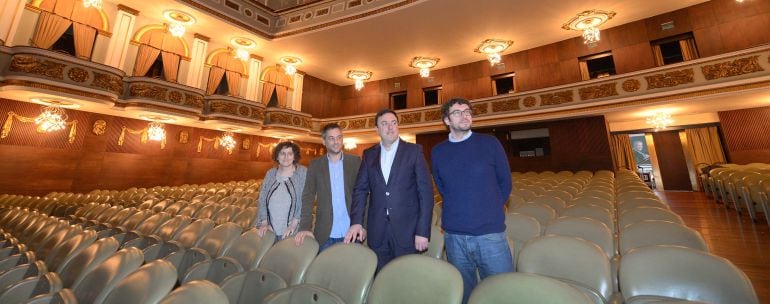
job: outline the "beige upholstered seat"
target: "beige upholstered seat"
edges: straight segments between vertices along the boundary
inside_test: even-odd
[[[274,272],[279,275],[289,285],[295,285],[302,282],[309,266],[318,253],[319,245],[313,238],[306,238],[301,246],[297,247],[293,238],[288,238],[276,243],[266,254],[258,267],[264,269]]]
[[[573,205],[566,208],[560,213],[561,216],[580,217],[584,217],[593,219],[599,221],[607,226],[614,234],[616,230],[614,218],[612,213],[606,209],[602,207],[591,204],[586,205],[583,204],[579,205]]]
[[[604,251],[608,258],[616,256],[613,234],[611,230],[606,225],[599,221],[594,219],[582,217],[561,217],[551,221],[545,229],[545,235],[551,234],[581,238],[592,242],[599,246]]]
[[[631,224],[621,230],[619,239],[621,254],[625,254],[629,251],[640,247],[656,245],[677,245],[708,252],[709,248],[699,233],[695,230],[681,224],[673,222],[656,220],[646,220]]]
[[[698,250],[677,246],[648,246],[633,250],[626,254],[621,261],[620,274],[620,284],[625,302],[629,304],[646,303],[657,301],[699,301],[707,303],[743,303],[748,304],[759,303],[757,296],[747,276],[739,269],[726,259]]]
[[[371,304],[394,303],[453,304],[462,302],[463,284],[461,276],[457,269],[447,262],[429,257],[411,254],[399,257],[389,263],[379,272],[372,285],[367,302]]]
[[[540,223],[532,216],[516,213],[507,213],[505,222],[506,226],[506,235],[509,240],[513,241],[513,250],[512,252],[513,264],[515,267],[519,251],[527,241],[540,236],[542,231]]]
[[[235,274],[228,277],[220,284],[222,290],[225,294],[230,304],[237,304],[260,303],[269,294],[273,292],[287,287],[289,285],[278,275],[271,271],[257,268],[255,269]]]
[[[203,304],[224,303],[228,303],[228,298],[220,288],[216,284],[203,280],[199,280],[186,283],[170,293],[159,303],[162,304]]]
[[[557,213],[563,209],[567,206],[564,199],[554,196],[547,195],[544,195],[531,198],[530,201],[547,205],[554,209]]]
[[[320,253],[313,261],[308,268],[305,276],[304,283],[319,286],[332,292],[349,304],[356,304],[363,303],[369,286],[373,279],[377,263],[377,258],[374,252],[368,248],[358,244],[337,244]]]
[[[557,213],[553,208],[547,205],[540,203],[528,202],[528,203],[518,206],[508,212],[517,213],[528,215],[536,219],[540,224],[542,230],[548,222],[556,217]]]
[[[144,260],[141,250],[134,248],[124,248],[105,260],[91,271],[79,282],[72,287],[73,291],[77,298],[79,303],[90,303],[99,304],[103,302],[107,295],[115,286],[120,281],[141,266]]]
[[[438,259],[442,259],[445,249],[444,232],[438,224],[432,224],[431,227],[431,235],[428,249],[422,254],[433,257]]]
[[[143,266],[120,281],[106,297],[105,303],[116,304],[129,304],[136,303],[153,304],[157,303],[167,295],[175,285],[177,278],[177,273],[175,268],[169,262],[162,260],[156,260]]]
[[[229,275],[246,270],[255,269],[263,257],[272,246],[276,236],[271,231],[267,231],[263,237],[259,237],[256,229],[252,229],[240,235],[226,251],[224,256],[211,260],[200,262],[195,264],[189,268],[184,276],[181,280],[182,283],[196,280],[205,279],[216,283],[220,283]]]
[[[580,290],[595,303],[610,303],[613,297],[613,282],[610,261],[600,247],[593,243],[582,239],[572,237],[552,235],[547,235],[528,241],[520,253],[517,265],[518,272],[534,273],[558,279]]]
[[[338,296],[329,290],[316,285],[306,284],[301,284],[299,285],[293,286],[276,291],[267,296],[262,303],[269,304],[288,304],[303,303],[326,304],[346,304],[346,302]]]
[[[682,224],[683,222],[682,217],[667,209],[652,207],[639,207],[622,212],[619,216],[619,229],[623,229],[627,226],[634,223],[645,220],[663,220]]]
[[[496,303],[523,304],[535,303],[546,304],[560,304],[564,303],[577,304],[591,304],[593,302],[577,289],[569,285],[558,280],[534,274],[520,273],[507,273],[493,276],[486,279],[476,286],[471,295],[468,303],[473,304],[492,304]]]

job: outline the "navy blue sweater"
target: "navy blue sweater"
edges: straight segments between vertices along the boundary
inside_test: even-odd
[[[460,142],[452,142],[445,140],[433,148],[431,156],[433,174],[436,185],[443,199],[442,228],[449,233],[465,235],[481,235],[505,231],[505,222],[504,205],[512,190],[510,170],[506,155],[499,141],[494,137],[483,134],[473,133],[470,137]]]

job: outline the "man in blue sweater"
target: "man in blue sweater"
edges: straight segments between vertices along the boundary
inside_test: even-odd
[[[482,280],[491,275],[514,271],[512,256],[506,239],[504,205],[512,189],[510,170],[506,155],[500,142],[493,136],[474,133],[470,130],[472,122],[472,111],[469,101],[455,97],[442,106],[442,119],[450,131],[449,138],[434,147],[431,155],[433,175],[437,187],[443,199],[442,227],[445,231],[445,241],[447,260],[461,272],[464,285],[464,304],[477,283],[477,270]]]

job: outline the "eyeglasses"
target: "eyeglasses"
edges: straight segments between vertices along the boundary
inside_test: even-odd
[[[472,111],[471,109],[467,109],[465,110],[456,110],[449,113],[449,115],[456,118],[459,117],[463,116],[470,117],[472,116]]]

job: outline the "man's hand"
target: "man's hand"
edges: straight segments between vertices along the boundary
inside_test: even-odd
[[[297,246],[301,246],[303,243],[305,237],[308,236],[312,238],[314,238],[314,236],[312,232],[308,231],[300,231],[294,236],[295,242],[295,243]]]
[[[356,241],[363,242],[366,236],[366,232],[360,224],[355,224],[350,227],[348,232],[343,243],[348,244]]]
[[[415,238],[415,247],[418,252],[420,252],[424,251],[428,249],[429,241],[429,239],[418,235],[416,235]]]

